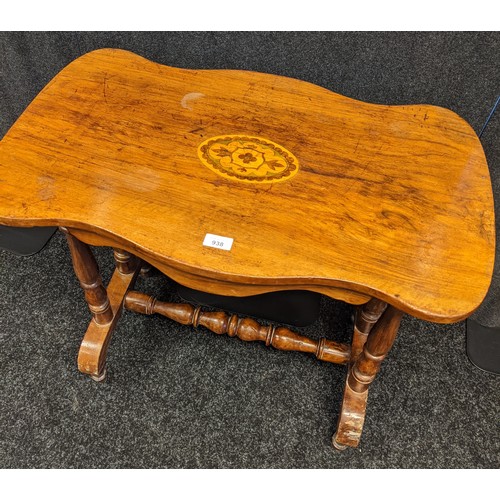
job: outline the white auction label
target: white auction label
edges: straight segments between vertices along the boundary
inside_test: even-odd
[[[204,238],[203,245],[206,246],[220,249],[228,251],[232,249],[231,248],[233,243],[233,238],[226,237],[213,234],[207,233]]]

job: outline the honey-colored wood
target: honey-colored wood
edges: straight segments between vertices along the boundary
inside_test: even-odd
[[[371,331],[360,355],[352,365],[348,378],[348,385],[355,391],[359,393],[367,391],[369,386],[374,379],[380,367],[381,363],[389,351],[396,337],[399,327],[403,312],[389,306]]]
[[[107,346],[123,307],[149,314],[157,312],[185,324],[199,325],[249,341],[259,340],[280,349],[309,352],[326,361],[349,364],[344,396],[333,444],[338,448],[358,445],[364,421],[368,390],[394,340],[403,311],[425,320],[447,323],[464,319],[481,304],[491,281],[495,244],[493,200],[488,168],[480,142],[471,127],[453,112],[431,105],[388,106],[359,102],[299,80],[244,71],[186,70],[161,66],[124,50],[104,49],[88,53],[67,66],[44,88],[0,142],[0,223],[13,226],[58,225],[65,228],[74,268],[93,316],[79,352],[79,369],[97,379],[103,378]],[[219,313],[208,313],[189,305],[162,303],[130,289],[145,262],[184,285],[214,293],[239,296],[289,289],[312,290],[359,306],[351,348],[328,340],[314,341],[284,328],[263,327],[255,321]],[[88,244],[113,247],[117,268],[106,291],[96,263]],[[202,245],[207,233],[234,239],[230,251]]]
[[[113,252],[114,258],[118,271],[123,274],[129,274],[134,272],[138,265],[137,258],[130,253],[121,249],[115,248]]]
[[[88,306],[93,316],[93,321],[100,325],[105,325],[110,324],[113,319],[113,313],[107,293],[102,283],[101,277],[96,260],[89,246],[79,240],[70,233],[67,228],[61,227],[61,231],[65,234],[72,259],[74,270],[77,277],[84,292]]]
[[[124,304],[126,309],[143,314],[160,314],[179,323],[186,325],[192,325],[196,328],[201,325],[219,335],[226,334],[231,337],[236,337],[245,341],[261,341],[280,350],[304,352],[314,354],[319,360],[340,364],[346,364],[350,358],[350,348],[346,345],[323,338],[316,340],[300,335],[284,327],[264,326],[249,318],[240,318],[235,315],[229,315],[224,312],[206,312],[189,304],[168,303],[159,301],[153,297],[137,291],[129,291],[126,295]]]
[[[403,313],[392,306],[388,306],[371,330],[361,353],[350,367],[346,381],[341,409],[337,425],[337,429],[332,439],[332,443],[336,448],[341,449],[346,446],[355,447],[359,444],[365,418],[368,390],[378,371],[381,363],[391,348],[397,334]],[[380,304],[372,304],[372,318],[382,309]],[[365,329],[371,329],[367,320]]]
[[[324,286],[289,284],[253,284],[250,279],[248,283],[230,283],[200,274],[194,274],[190,272],[186,272],[158,260],[144,252],[140,248],[132,247],[130,251],[166,275],[178,282],[190,287],[212,293],[234,296],[247,296],[274,291],[303,289],[323,294],[337,300],[341,300],[354,305],[363,304],[369,301],[371,297],[346,289]],[[84,230],[72,228],[71,232],[82,241],[90,245],[100,246],[123,247],[128,243],[119,238],[108,236],[104,237]]]
[[[299,163],[297,158],[289,151],[281,145],[275,143],[267,138],[244,135],[223,134],[224,135],[207,139],[198,146],[198,156],[202,164],[224,178],[235,181],[261,184],[288,181],[299,172]]]
[[[470,126],[450,110],[428,105],[389,106],[363,103],[298,80],[244,71],[186,70],[162,66],[123,50],[103,49],[85,55],[68,65],[45,87],[0,142],[0,223],[14,226],[60,225],[119,241],[117,247],[175,272],[179,278],[194,277],[189,285],[207,280],[213,292],[243,294],[246,286],[275,289],[310,288],[349,290],[365,298],[375,297],[417,317],[438,322],[461,321],[477,308],[488,290],[494,261],[494,219],[490,177],[481,144]],[[204,141],[226,135],[243,136],[276,143],[296,158],[300,168],[291,178],[274,183],[242,182],[221,176],[202,163],[197,152]],[[202,246],[206,232],[235,239],[231,252]],[[235,158],[236,165],[256,166],[256,156],[242,144]]]
[[[358,447],[366,414],[368,391],[360,393],[354,392],[346,382],[344,390],[337,427],[336,431],[332,437],[332,445],[339,450],[343,450],[349,447]]]
[[[355,361],[361,353],[369,333],[380,317],[386,308],[387,304],[377,299],[371,299],[369,302],[358,308],[355,321],[352,341],[351,356],[351,362]]]
[[[81,372],[90,375],[94,380],[101,381],[104,377],[107,348],[122,312],[123,308],[123,304],[126,292],[132,287],[140,270],[138,265],[134,270],[126,274],[120,272],[118,268],[115,271],[107,288],[107,292],[109,299],[113,316],[112,321],[105,325],[100,325],[93,321],[91,321],[81,344],[78,356],[78,368]]]

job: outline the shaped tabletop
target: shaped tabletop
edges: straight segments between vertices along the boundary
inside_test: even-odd
[[[188,70],[165,67],[123,50],[103,49],[86,54],[67,66],[44,88],[0,142],[0,223],[13,226],[60,225],[117,237],[145,255],[187,272],[229,283],[248,283],[301,288],[338,287],[380,298],[416,316],[442,322],[461,320],[478,307],[488,290],[493,267],[495,242],[493,202],[488,168],[480,142],[471,127],[452,111],[429,105],[395,106],[369,104],[347,98],[314,85],[280,76],[233,70]],[[233,239],[231,250],[203,245],[207,233]]]

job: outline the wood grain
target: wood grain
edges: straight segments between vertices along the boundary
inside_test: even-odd
[[[127,274],[121,273],[117,267],[114,272],[107,289],[113,315],[112,321],[105,325],[99,325],[95,321],[91,321],[85,334],[80,347],[78,357],[78,369],[83,373],[90,375],[94,380],[99,381],[103,380],[105,373],[105,366],[108,346],[122,313],[125,295],[128,289],[133,286],[137,276],[140,271],[140,267],[136,267],[137,268]]]
[[[360,393],[368,390],[370,384],[374,380],[382,362],[392,346],[397,334],[403,313],[390,305],[383,313],[379,320],[371,330],[361,353],[354,362],[351,367],[347,381],[348,385],[356,392]]]
[[[86,302],[93,316],[93,320],[100,325],[105,325],[110,324],[113,318],[113,313],[107,293],[106,288],[104,287],[98,265],[90,247],[76,238],[66,228],[60,227],[61,231],[65,234],[70,252],[75,273],[84,292]]]
[[[370,300],[369,296],[348,289],[329,286],[324,286],[309,284],[305,285],[282,283],[270,283],[270,279],[266,284],[253,283],[250,279],[247,283],[239,283],[223,281],[219,279],[203,275],[201,271],[196,274],[183,270],[167,262],[166,259],[158,260],[149,255],[140,248],[135,247],[131,250],[137,256],[179,283],[207,292],[231,296],[249,296],[273,291],[305,289],[323,294],[337,300],[342,300],[351,304],[363,304]],[[77,229],[72,229],[72,233],[85,243],[96,246],[126,246],[127,242],[121,238],[99,235],[88,231]]]
[[[480,305],[488,289],[493,268],[495,239],[492,191],[487,164],[478,138],[466,122],[449,110],[429,105],[388,106],[359,102],[299,80],[251,72],[223,70],[186,70],[162,66],[123,50],[103,49],[86,54],[62,70],[35,99],[0,143],[0,223],[14,226],[61,225],[116,241],[113,245],[182,276],[210,283],[211,291],[244,295],[245,287],[349,290],[361,304],[373,296],[417,317],[442,323],[464,319]],[[209,138],[226,134],[260,137],[280,145],[296,157],[301,168],[291,179],[273,184],[234,182],[205,167],[198,157],[198,146]],[[206,232],[235,239],[231,252],[201,246]]]
[[[355,361],[361,353],[366,342],[368,335],[373,327],[377,322],[386,308],[387,304],[377,299],[370,299],[372,300],[357,309],[352,340],[351,357],[351,362]]]
[[[375,378],[385,357],[391,348],[396,337],[403,313],[390,305],[384,311],[381,304],[371,303],[370,308],[362,308],[371,312],[364,317],[372,317],[379,316],[380,318],[373,326],[370,321],[365,322],[361,320],[358,324],[364,332],[369,332],[361,353],[349,367],[336,431],[332,439],[333,446],[339,449],[343,449],[347,446],[354,447],[358,446],[361,436],[365,419],[369,386]],[[353,342],[352,348],[357,349]]]
[[[114,248],[113,254],[116,266],[119,272],[123,274],[130,274],[134,272],[138,265],[138,259],[130,253],[118,248]]]
[[[250,318],[240,318],[235,315],[230,315],[222,311],[212,312],[207,312],[198,307],[185,303],[169,303],[160,301],[149,295],[135,291],[128,291],[124,303],[126,309],[143,314],[160,314],[168,318],[185,325],[202,326],[219,335],[226,334],[230,337],[236,337],[247,342],[260,341],[277,349],[287,351],[298,351],[313,354],[320,360],[340,364],[346,364],[350,358],[350,350],[349,346],[323,338],[316,340],[298,334],[284,327],[265,326]]]

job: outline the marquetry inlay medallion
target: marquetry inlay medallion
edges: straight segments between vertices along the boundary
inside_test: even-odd
[[[282,146],[266,138],[242,135],[222,135],[207,139],[198,146],[198,155],[202,163],[216,173],[228,179],[254,183],[271,183],[280,182],[290,179],[298,172],[299,166],[298,160],[292,153]]]

